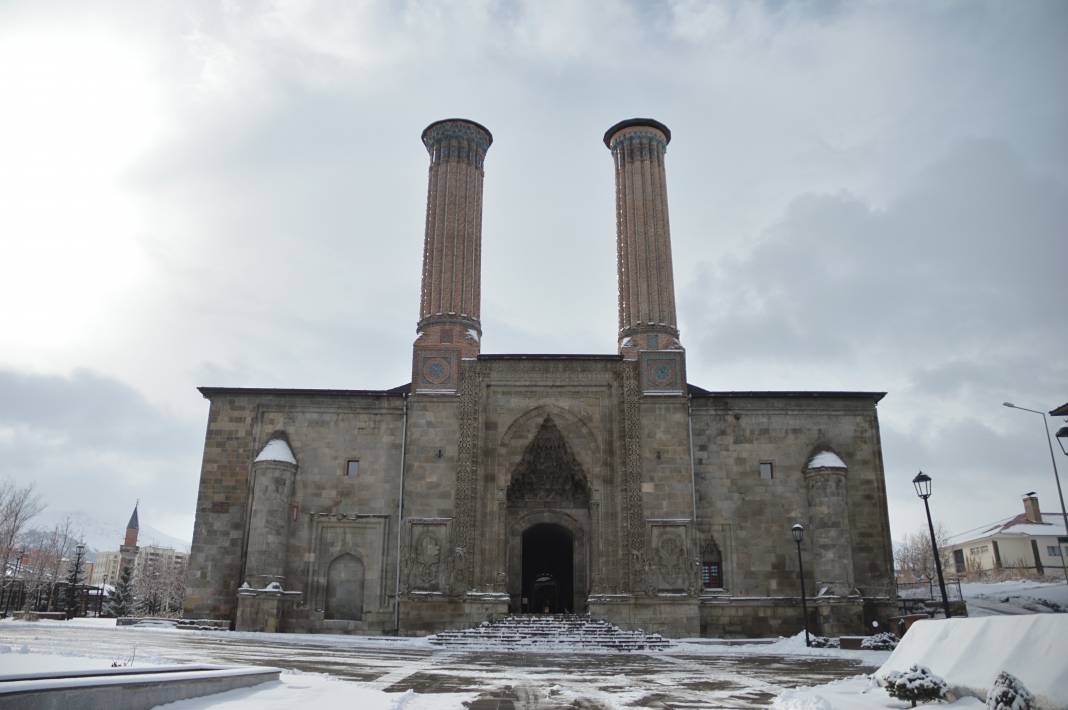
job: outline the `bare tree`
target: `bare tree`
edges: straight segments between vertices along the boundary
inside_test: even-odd
[[[5,575],[15,555],[16,542],[26,526],[27,522],[43,510],[45,506],[40,500],[39,495],[35,492],[33,482],[21,487],[8,479],[0,480],[0,564],[0,569]]]
[[[932,580],[936,575],[933,553],[929,530],[925,529],[906,535],[894,551],[895,566],[899,574],[912,577],[917,580]],[[949,534],[942,522],[935,525],[935,537],[938,545],[943,572],[951,570],[950,563],[951,556],[948,547]]]
[[[23,568],[25,572],[23,576],[27,595],[26,600],[27,606],[35,602],[43,594],[51,610],[52,601],[52,591],[56,582],[60,581],[64,566],[64,559],[67,558],[77,537],[74,531],[72,521],[67,516],[62,522],[55,525],[52,530],[37,539],[37,541],[26,546]]]

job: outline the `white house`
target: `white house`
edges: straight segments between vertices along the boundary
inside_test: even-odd
[[[1041,513],[1038,500],[1033,494],[1023,497],[1024,512],[1004,521],[977,532],[973,531],[950,537],[944,549],[950,559],[950,570],[960,576],[975,577],[994,571],[1015,570],[1032,574],[1063,575],[1063,567],[1068,556],[1068,535],[1062,514]]]

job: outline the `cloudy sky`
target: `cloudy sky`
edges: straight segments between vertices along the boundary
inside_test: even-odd
[[[190,538],[207,408],[195,385],[385,388],[407,381],[417,308],[428,160],[419,133],[433,119],[463,115],[489,126],[495,138],[486,163],[482,308],[485,352],[613,352],[615,345],[615,263],[612,164],[600,136],[610,124],[636,115],[658,118],[674,131],[667,164],[680,325],[691,381],[709,389],[863,389],[889,392],[879,409],[894,537],[924,525],[910,481],[920,468],[935,478],[934,514],[956,533],[1021,511],[1020,494],[1036,489],[1047,512],[1058,506],[1040,417],[999,406],[1005,399],[1045,411],[1068,400],[1068,233],[1067,5],[1059,2],[627,2],[525,1],[57,3],[30,0],[0,4],[0,475],[36,484],[53,509],[83,509],[121,524],[139,496],[143,521],[178,537]]]

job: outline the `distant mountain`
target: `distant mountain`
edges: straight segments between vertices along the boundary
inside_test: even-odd
[[[129,518],[129,512],[116,522],[104,523],[93,516],[82,511],[64,511],[47,508],[29,522],[28,528],[40,531],[48,531],[69,516],[72,522],[72,527],[76,534],[80,534],[88,549],[93,552],[117,550],[124,540],[126,523]],[[141,515],[138,542],[139,546],[152,545],[169,547],[188,552],[190,547],[189,542],[166,534],[146,524]]]

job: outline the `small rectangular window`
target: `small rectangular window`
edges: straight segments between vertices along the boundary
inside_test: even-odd
[[[359,470],[359,460],[348,460],[346,468],[346,477],[353,479],[357,477]]]
[[[1057,556],[1057,557],[1061,556],[1061,549],[1057,546],[1047,546],[1047,554],[1050,556]]]
[[[771,480],[773,477],[773,464],[770,462],[761,462],[759,465],[760,478],[763,480]]]

